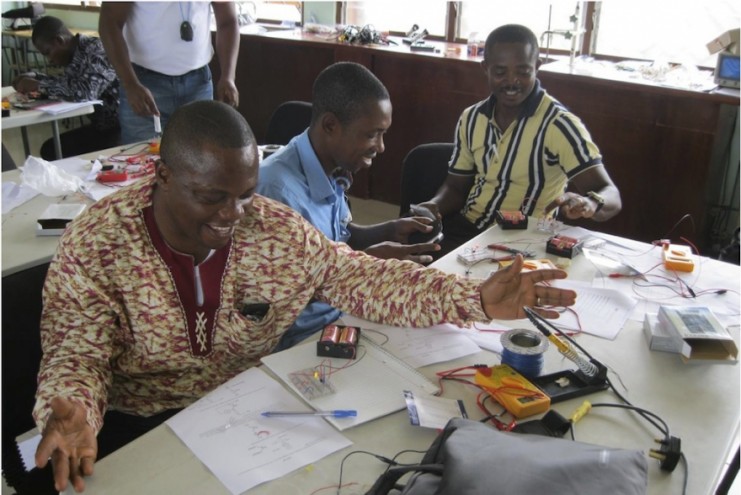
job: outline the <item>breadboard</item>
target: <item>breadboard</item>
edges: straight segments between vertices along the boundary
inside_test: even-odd
[[[316,368],[309,368],[293,372],[288,375],[290,381],[295,390],[305,399],[310,401],[321,397],[335,393],[335,389],[331,382],[317,377],[317,373]]]
[[[353,418],[325,418],[338,429],[342,430],[406,408],[404,391],[409,390],[418,395],[439,393],[439,387],[414,368],[398,358],[370,339],[361,334],[358,344],[358,356],[349,366],[347,359],[321,357],[316,355],[316,340],[262,358],[263,363],[316,410],[353,409],[359,414]],[[323,367],[333,370],[324,376],[325,383],[334,388],[334,393],[309,398],[308,394],[323,392],[315,389],[316,383],[309,385],[305,380],[313,375],[314,371]],[[301,371],[302,376],[292,379],[290,375]]]

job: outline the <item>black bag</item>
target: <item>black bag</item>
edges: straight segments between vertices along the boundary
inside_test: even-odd
[[[524,494],[579,495],[637,495],[647,493],[647,459],[640,451],[610,448],[546,436],[501,432],[485,424],[467,419],[456,418],[451,420],[433,443],[418,465],[392,467],[380,477],[366,495],[404,494],[409,495],[516,495]],[[412,473],[405,485],[398,485],[400,477]]]

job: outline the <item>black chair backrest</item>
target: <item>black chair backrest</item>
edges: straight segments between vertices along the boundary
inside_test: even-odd
[[[14,160],[5,145],[6,144],[2,144],[2,172],[16,169],[17,167]]]
[[[312,103],[301,101],[287,101],[278,106],[272,115],[268,123],[265,138],[265,144],[269,144],[286,145],[291,139],[304,131],[310,125],[312,110]]]
[[[453,143],[426,143],[413,148],[403,160],[401,183],[400,217],[408,213],[410,205],[420,203],[431,199],[445,180],[448,170],[448,166],[454,147]]]

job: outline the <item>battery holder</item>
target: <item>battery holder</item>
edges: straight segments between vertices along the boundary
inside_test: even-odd
[[[354,359],[357,355],[357,346],[360,335],[360,328],[356,327],[330,324],[323,329],[322,334],[317,344],[317,356],[349,359]]]
[[[557,256],[571,259],[580,253],[581,251],[582,244],[580,240],[570,237],[562,235],[557,235],[552,237],[547,241],[546,248],[546,252]]]
[[[524,230],[528,228],[528,217],[524,215],[521,211],[514,211],[496,210],[496,216],[497,222],[503,230]]]

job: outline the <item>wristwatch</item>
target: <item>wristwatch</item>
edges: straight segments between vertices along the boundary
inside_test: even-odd
[[[605,202],[605,198],[597,193],[593,191],[590,191],[585,195],[595,201],[597,204],[597,206],[595,210],[595,214],[597,212],[604,206]]]

